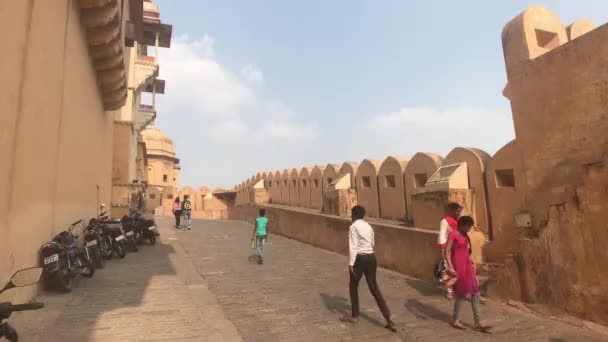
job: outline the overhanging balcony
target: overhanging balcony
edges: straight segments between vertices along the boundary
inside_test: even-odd
[[[137,132],[141,132],[148,125],[155,120],[157,114],[156,109],[154,105],[140,104],[137,109],[137,111],[134,122],[134,127]]]
[[[137,112],[134,119],[134,126],[137,132],[139,132],[149,125],[156,117],[156,94],[164,94],[165,90],[165,80],[158,79],[154,79],[152,83],[145,86],[142,91],[145,93],[150,93],[152,104],[147,104],[141,103],[142,100],[141,93],[137,100],[139,104],[137,108]]]

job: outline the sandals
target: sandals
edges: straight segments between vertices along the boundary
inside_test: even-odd
[[[351,316],[345,316],[340,318],[340,321],[347,323],[355,324],[358,323],[358,318],[355,318]]]
[[[461,321],[455,321],[451,323],[451,326],[454,328],[461,330],[466,330],[466,327],[459,322]]]
[[[477,325],[479,326],[475,326],[474,330],[484,333],[488,333],[491,328],[491,326]]]
[[[484,333],[489,333],[491,326],[480,325],[476,325],[473,330]],[[456,321],[451,323],[451,326],[457,329],[462,330],[466,330],[466,328],[460,321]]]
[[[359,322],[359,319],[351,316],[345,316],[340,318],[340,321],[347,323],[356,324]],[[384,327],[384,328],[389,330],[394,333],[398,332],[397,331],[395,324],[392,322],[388,322]]]
[[[395,324],[392,322],[387,323],[384,327],[384,328],[389,330],[394,333],[398,332],[397,331]]]

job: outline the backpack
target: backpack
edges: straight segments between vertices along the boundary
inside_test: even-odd
[[[433,271],[434,273],[434,275],[437,280],[441,280],[441,278],[444,272],[447,268],[446,266],[445,260],[440,260],[436,266],[435,266]]]

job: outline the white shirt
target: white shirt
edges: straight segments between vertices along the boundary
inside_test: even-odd
[[[440,224],[438,240],[438,244],[441,245],[446,244],[448,240],[448,236],[451,230],[449,224],[445,218],[441,220]]]
[[[349,229],[349,266],[354,266],[355,261],[357,254],[373,254],[374,250],[374,231],[372,227],[364,220],[360,219],[353,222]]]

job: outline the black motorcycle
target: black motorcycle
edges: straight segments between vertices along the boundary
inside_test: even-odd
[[[92,260],[97,268],[105,268],[106,259],[111,259],[113,251],[111,243],[103,237],[101,226],[95,218],[92,218],[85,229],[84,237],[85,247]]]
[[[132,211],[129,216],[129,221],[133,226],[138,237],[137,241],[139,245],[140,244],[147,240],[151,245],[155,245],[157,240],[158,231],[155,225],[154,220],[144,218],[140,211]]]
[[[137,229],[136,225],[133,220],[128,217],[129,216],[124,216],[121,221],[127,242],[127,245],[131,251],[136,252],[138,251],[138,242],[141,237],[141,230]]]
[[[72,233],[73,229],[83,220],[78,220],[71,225],[67,231],[63,231],[54,237],[52,241],[42,245],[40,249],[40,260],[44,270],[43,273],[46,287],[51,287],[55,286],[60,290],[66,292],[71,292],[73,279],[77,274],[89,278],[95,274],[95,267],[86,249],[77,246],[77,240],[78,236]]]
[[[36,303],[20,304],[14,305],[9,302],[0,303],[0,339],[5,338],[11,342],[18,342],[18,333],[7,321],[14,312],[40,309],[44,307],[44,303]],[[13,288],[27,286],[35,284],[39,281],[42,273],[42,268],[29,268],[18,271],[14,274],[9,281],[0,291],[0,293]]]
[[[110,244],[112,250],[116,255],[122,259],[126,256],[126,238],[123,234],[122,230],[119,226],[121,221],[111,220],[104,217],[99,222],[102,237]],[[111,254],[105,258],[108,259],[112,257]]]

